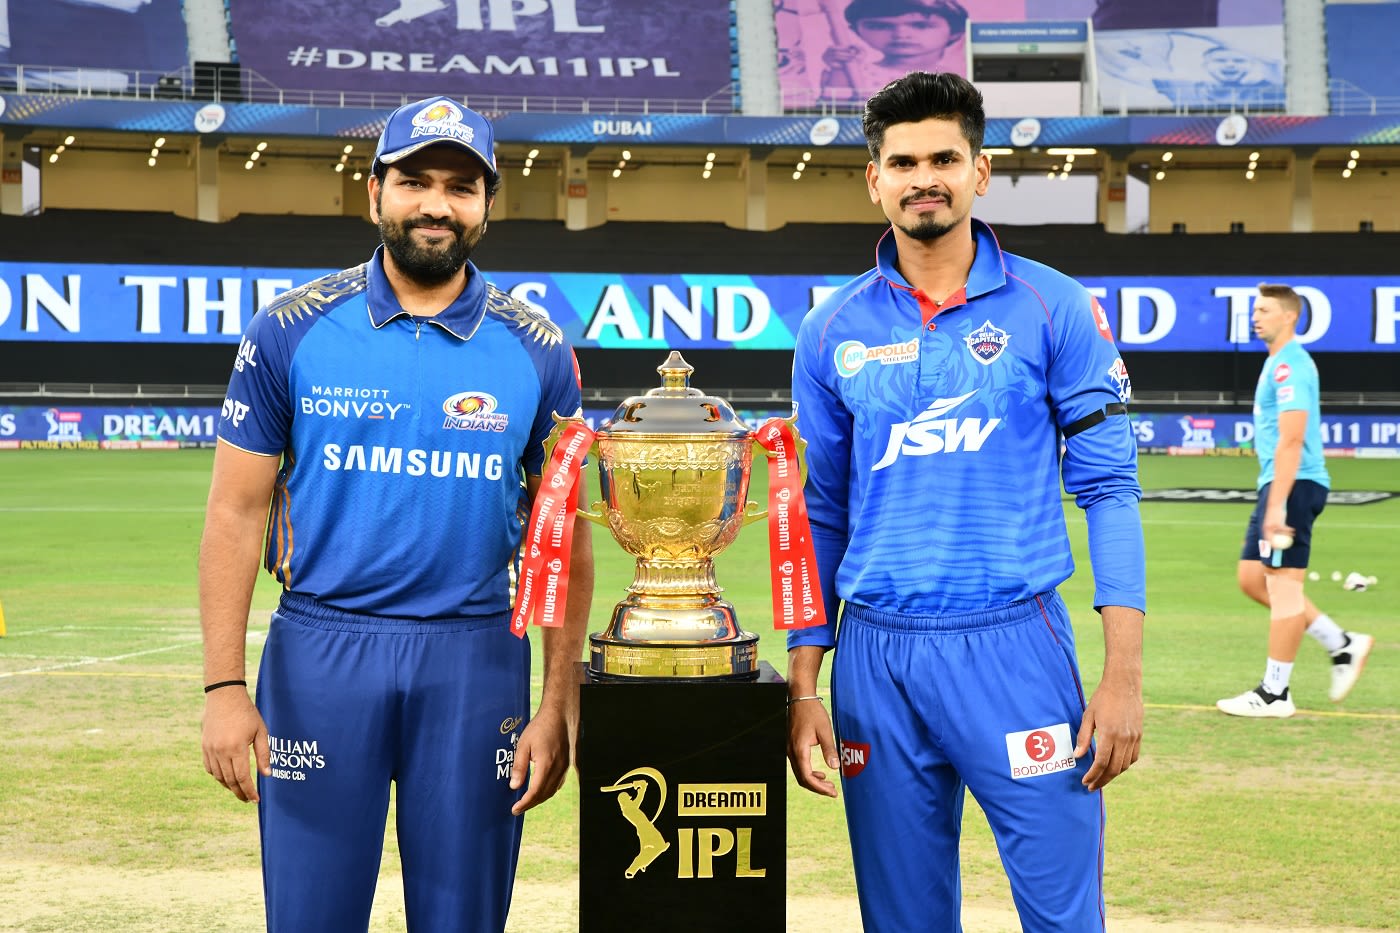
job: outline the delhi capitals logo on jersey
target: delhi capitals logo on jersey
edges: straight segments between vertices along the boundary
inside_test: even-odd
[[[1125,365],[1120,357],[1108,368],[1107,375],[1117,392],[1121,402],[1127,403],[1131,396],[1131,381]]]
[[[508,415],[496,413],[498,403],[495,397],[487,393],[470,391],[454,394],[444,401],[443,409],[447,416],[443,425],[443,429],[487,431],[501,432],[505,430],[509,421]]]
[[[981,327],[965,338],[968,348],[979,363],[987,366],[1000,356],[1010,339],[1010,335],[987,320]]]

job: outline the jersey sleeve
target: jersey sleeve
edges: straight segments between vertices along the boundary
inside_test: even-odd
[[[827,621],[825,626],[792,630],[786,636],[789,648],[805,645],[834,646],[839,605],[836,589],[836,576],[848,545],[848,507],[852,419],[835,388],[834,367],[823,364],[827,358],[822,351],[820,311],[810,313],[799,330],[794,356],[792,394],[798,432],[806,442],[807,475],[804,490]]]
[[[548,354],[544,365],[541,369],[541,403],[534,420],[529,441],[526,446],[522,462],[526,475],[537,476],[542,474],[545,454],[544,445],[555,424],[554,413],[562,417],[581,415],[581,377],[575,353],[567,344],[562,344]]]
[[[245,331],[237,353],[216,432],[219,439],[243,450],[267,456],[280,455],[289,445],[292,416],[289,382],[290,364],[290,343],[286,329],[264,309],[254,316]]]
[[[1316,368],[1305,359],[1294,359],[1290,361],[1280,361],[1274,365],[1268,376],[1273,391],[1278,412],[1293,411],[1310,411],[1313,401],[1319,396],[1320,386]]]
[[[1105,314],[1097,301],[1077,284],[1067,290],[1053,314],[1053,350],[1048,377],[1052,408],[1065,439],[1061,470],[1065,489],[1087,515],[1090,557],[1095,580],[1095,608],[1107,605],[1125,606],[1145,611],[1145,551],[1138,507],[1141,491],[1137,476],[1137,448],[1126,406],[1132,392],[1128,373],[1115,345]]]

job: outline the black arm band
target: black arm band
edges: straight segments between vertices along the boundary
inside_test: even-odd
[[[231,686],[247,686],[246,680],[228,680],[210,684],[203,687],[206,694],[221,688]]]
[[[1119,415],[1127,415],[1127,407],[1125,403],[1109,403],[1103,410],[1094,412],[1065,426],[1061,429],[1063,437],[1067,439],[1104,421],[1110,416]]]

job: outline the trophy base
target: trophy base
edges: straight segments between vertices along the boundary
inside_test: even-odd
[[[662,680],[753,681],[760,677],[756,635],[742,633],[739,638],[718,644],[642,643],[611,638],[604,634],[591,634],[588,673],[591,680],[608,682]]]

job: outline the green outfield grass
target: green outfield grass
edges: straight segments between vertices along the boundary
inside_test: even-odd
[[[1326,702],[1327,658],[1312,640],[1305,641],[1293,679],[1300,715],[1289,721],[1240,721],[1216,713],[1213,702],[1256,684],[1263,670],[1267,613],[1236,592],[1234,575],[1248,504],[1144,503],[1149,567],[1149,607],[1145,665],[1146,729],[1142,762],[1108,790],[1107,901],[1114,908],[1160,918],[1290,924],[1297,927],[1394,929],[1400,910],[1400,791],[1400,499],[1371,505],[1329,508],[1319,523],[1309,594],[1344,626],[1373,633],[1378,642],[1365,677],[1343,707]],[[220,873],[257,866],[255,814],[203,774],[199,748],[200,658],[195,579],[197,548],[211,459],[208,451],[134,453],[6,452],[0,456],[0,596],[9,636],[0,640],[0,731],[7,749],[0,776],[0,865],[37,864],[50,874],[115,869],[159,878],[164,871]],[[853,892],[841,805],[789,784],[789,890],[794,894],[849,895]],[[762,657],[785,670],[783,638],[764,627],[769,605],[765,533],[754,525],[719,560],[719,577],[748,627],[762,633]],[[527,817],[521,879],[571,883],[576,874],[576,791],[572,779],[560,795]],[[1251,458],[1148,458],[1140,465],[1144,487],[1250,487],[1256,465]],[[1096,685],[1102,654],[1081,514],[1066,503],[1080,574],[1061,590],[1073,611],[1086,687]],[[115,895],[80,926],[59,914],[21,927],[31,933],[46,930],[236,929],[198,911],[156,925],[140,904]],[[1011,903],[982,814],[970,805],[965,834],[965,889],[970,900]],[[1336,488],[1400,490],[1400,461],[1329,461]],[[604,619],[631,577],[630,560],[600,533],[595,619]],[[253,673],[277,587],[264,575],[256,591],[248,655]],[[28,896],[22,884],[0,872],[0,924]],[[1344,592],[1329,574],[1353,570],[1376,575],[1380,583],[1363,593]],[[389,840],[384,871],[398,871],[397,853]]]

